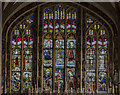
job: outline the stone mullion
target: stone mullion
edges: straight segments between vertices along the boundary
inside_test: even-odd
[[[84,45],[85,49],[85,56],[84,69],[84,81],[83,79],[84,83],[84,93],[86,90],[86,82],[87,84],[86,79],[86,63],[87,57],[86,59],[87,55],[87,35],[88,37],[87,32],[90,30],[86,30],[85,33],[85,47]],[[85,21],[85,29],[87,24],[86,22],[87,18],[85,18],[86,19],[82,21]],[[86,17],[87,14],[85,14],[85,17]],[[91,43],[90,42],[90,44],[91,44]]]
[[[53,45],[52,56],[52,69],[53,75],[52,79],[53,89],[53,94],[55,91],[55,9],[54,7],[53,14],[53,38],[52,36],[53,41]]]
[[[82,28],[80,30],[81,30],[81,35],[80,35],[81,36],[81,43],[80,44],[81,44],[81,47],[80,47],[80,54],[82,54],[80,55],[80,92],[82,92],[82,65],[83,63],[82,63],[83,61],[82,61],[83,60],[83,9],[81,8],[81,12],[80,13],[81,13],[81,17],[80,17],[80,27]],[[80,10],[79,10],[80,11]]]
[[[39,27],[40,21],[39,23],[40,18],[40,14],[39,10],[40,12],[40,7],[38,5],[37,12],[37,93],[38,91],[39,76]]]
[[[22,47],[21,54],[21,64],[22,62],[21,67],[21,93],[23,93],[23,56],[24,52],[23,47],[23,34],[20,35],[22,35],[21,39],[22,37],[21,49]]]
[[[38,39],[40,39],[38,41],[40,42],[36,42],[40,44],[38,44],[39,46],[39,52],[38,50],[39,54],[39,61],[40,75],[40,79],[41,91],[42,94],[43,90],[43,62],[44,58],[43,60],[43,54],[44,50],[42,46],[44,38],[43,39],[44,31],[44,18],[43,20],[44,16],[43,18],[44,15],[42,15],[42,12],[44,12],[45,10],[42,11],[41,9],[42,8],[37,8],[40,9],[40,14],[39,15],[40,17],[38,18],[42,17],[41,21],[39,18],[39,20],[43,23],[39,24],[39,26],[40,30],[38,31],[42,30],[41,33],[37,34],[40,35]],[[40,22],[39,21],[39,23],[40,23]],[[41,62],[41,63],[40,64],[40,62]]]
[[[107,57],[107,69],[106,67],[107,73],[107,84],[106,82],[107,88],[107,93],[111,92],[110,91],[109,87],[110,87],[109,83],[110,83],[109,79],[110,81],[110,77],[109,72],[110,74],[109,70],[110,64],[109,65],[110,62],[109,55],[110,57],[109,53],[109,49],[108,47],[107,54],[106,53]],[[109,43],[108,46],[109,47]],[[109,40],[108,39],[108,41],[109,41]]]
[[[10,94],[11,92],[11,77],[12,69],[11,71],[12,65],[12,60],[11,55],[12,57],[12,50],[10,50]],[[10,49],[12,49],[12,46],[11,48],[12,44],[12,33],[11,31],[10,40]]]
[[[67,71],[67,59],[66,61],[67,57],[66,55],[67,53],[67,11],[65,9],[65,29],[64,33],[65,31],[64,39],[65,37],[64,42],[64,50],[65,48],[64,53],[64,85],[65,89],[64,87],[65,93],[67,90],[67,83],[66,78],[67,80],[67,73],[66,75]]]
[[[5,58],[5,79],[4,90],[5,95],[7,92],[7,61],[8,63],[7,59],[7,55],[8,51],[7,53],[7,47],[8,35],[6,33],[6,46],[5,44],[6,47],[5,52],[6,50],[5,55],[6,55]]]
[[[96,34],[96,53],[95,51],[96,57],[95,70],[95,93],[98,93],[98,84],[97,86],[98,82],[98,51],[99,53],[98,48],[98,34],[95,30]]]

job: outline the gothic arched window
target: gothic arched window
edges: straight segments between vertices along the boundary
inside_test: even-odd
[[[20,89],[26,90],[24,89],[28,88],[32,89],[32,72],[33,56],[33,35],[32,31],[33,33],[31,26],[33,22],[33,16],[30,16],[30,17],[26,19],[22,22],[16,26],[11,34],[11,50],[12,48],[11,53],[11,74],[10,72],[11,76],[11,91],[20,91]]]
[[[71,7],[67,7],[59,4],[59,5],[54,6],[49,8],[45,8],[44,11],[44,24],[43,30],[44,36],[43,40],[44,40],[43,44],[44,48],[43,46],[44,51],[43,56],[43,88],[44,90],[48,90],[52,89],[52,84],[56,83],[55,84],[55,89],[57,90],[59,86],[59,88],[63,88],[65,83],[65,75],[67,75],[67,82],[71,83],[71,85],[75,90],[75,72],[76,62],[75,58],[76,54],[76,37],[75,39],[76,31],[76,27],[77,29],[76,22],[76,9],[75,9]],[[52,82],[53,74],[52,72],[55,72],[55,82]],[[54,70],[56,71],[53,71]]]
[[[107,71],[108,57],[107,59],[108,55],[108,34],[106,28],[105,30],[105,26],[96,19],[89,15],[86,15],[86,31],[87,29],[86,34],[86,91],[95,91],[95,77],[98,77],[98,79],[96,80],[98,84],[97,83],[98,89],[98,91],[106,91],[107,75],[108,69]]]

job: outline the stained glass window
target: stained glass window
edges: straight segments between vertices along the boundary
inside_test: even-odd
[[[11,91],[20,91],[21,87],[21,83],[23,80],[23,88],[22,86],[23,91],[26,89],[32,89],[32,66],[33,60],[32,56],[33,54],[32,50],[33,46],[33,38],[31,33],[32,29],[30,28],[29,27],[29,23],[30,25],[33,21],[33,17],[34,16],[30,17],[23,21],[21,24],[17,25],[17,26],[13,32],[11,41],[12,39],[11,47],[12,45],[12,50],[11,59],[12,57],[11,64],[11,68],[12,66],[11,72],[12,70],[11,77]],[[21,71],[23,74],[23,76],[21,76]],[[21,52],[25,51],[24,52],[24,53]],[[23,58],[23,62],[22,60]],[[22,67],[23,64],[23,68]],[[21,70],[23,69],[23,71]],[[21,51],[22,50],[24,51]]]
[[[51,33],[53,32],[53,10],[52,10],[53,8],[50,9],[50,8],[46,9],[45,8],[44,15],[44,30],[43,32],[45,36],[44,35],[43,42],[43,90],[46,91],[50,91],[52,88],[52,70],[53,72],[52,67],[53,66],[52,59],[53,61],[52,57],[53,41]]]
[[[104,27],[104,26],[101,25],[96,19],[89,15],[87,15],[86,18],[86,27],[88,30],[87,29],[86,39],[87,37],[86,42],[86,50],[87,48],[86,53],[87,51],[86,58],[86,91],[90,92],[88,91],[94,92],[95,90],[95,80],[96,74],[96,69],[98,69],[98,79],[97,78],[96,80],[98,80],[97,86],[98,86],[98,91],[106,91],[106,85],[107,71],[108,51],[108,36]],[[96,59],[96,57],[98,54],[98,59]],[[98,65],[98,67],[95,66]]]
[[[43,50],[44,48],[43,53],[43,68],[44,66],[43,71],[43,80],[44,78],[43,83],[43,88],[45,91],[49,91],[52,87],[52,46],[53,48],[52,43],[52,36],[50,34],[46,34],[48,35],[45,35],[43,45]]]
[[[55,72],[55,89],[58,90],[58,86],[61,90],[63,88],[65,83],[64,82],[65,77],[65,73],[67,73],[66,75],[68,83],[68,84],[70,83],[74,84],[72,86],[75,90],[75,76],[76,56],[76,40],[75,36],[77,28],[76,25],[77,25],[76,20],[76,10],[72,8],[71,8],[66,12],[67,7],[64,6],[59,4],[59,5],[54,6],[49,8],[44,9],[44,21],[43,26],[44,24],[43,31],[44,35],[46,35],[46,33],[52,33],[54,37],[53,36],[54,40],[52,40],[52,36],[51,35],[48,39],[44,38],[43,45],[44,49],[43,58],[44,59],[43,64],[45,66],[50,66],[47,68],[51,68],[52,71],[52,64],[53,66],[52,60],[56,59],[55,60],[55,71],[52,72]],[[65,60],[67,61],[67,67],[65,67]],[[53,48],[52,44],[55,44],[55,47]],[[67,72],[65,72],[65,68],[67,69]],[[65,52],[67,53],[65,58]],[[53,52],[55,56],[52,56]],[[50,55],[46,57],[45,57],[46,55]],[[67,26],[65,26],[65,23],[66,23]],[[44,85],[46,82],[43,83],[43,84]],[[67,34],[67,36],[64,35]],[[67,40],[67,42],[64,41]],[[47,65],[44,64],[47,63]],[[45,74],[45,72],[42,73]],[[44,74],[43,77],[45,76]],[[49,83],[52,84],[54,83]],[[64,21],[68,21],[66,22]],[[66,43],[66,47],[65,45]],[[66,52],[65,50],[66,48]],[[50,82],[52,82],[51,80]],[[48,61],[45,61],[46,60]],[[52,76],[51,77],[52,79]]]
[[[99,49],[98,60],[98,91],[106,91],[106,86],[107,78],[106,80],[107,76],[107,70],[108,56],[108,36],[106,31],[104,27],[102,27],[99,32],[99,39],[101,39],[97,41],[99,41],[98,45]]]

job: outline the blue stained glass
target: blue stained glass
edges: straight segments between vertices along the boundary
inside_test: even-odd
[[[52,66],[52,51],[48,49],[49,50],[44,50],[44,55],[43,53],[44,59],[43,63],[44,65],[45,66]]]
[[[59,18],[59,8],[57,9],[58,13],[58,20]]]
[[[32,70],[32,55],[31,55],[27,54],[29,55],[24,55],[24,70]]]
[[[44,11],[44,19],[46,19],[46,13]]]
[[[86,90],[90,92],[91,90],[91,92],[95,90],[95,72],[87,72],[86,75]]]
[[[65,9],[63,7],[63,19],[65,19]]]
[[[98,83],[98,91],[106,91],[106,72],[99,72]]]

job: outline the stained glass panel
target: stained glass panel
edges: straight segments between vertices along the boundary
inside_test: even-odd
[[[32,48],[33,48],[33,39],[30,35],[29,40],[29,47]]]
[[[96,65],[95,61],[96,63],[95,59],[96,61],[95,57],[96,59],[95,50],[91,49],[90,48],[87,52],[86,57],[86,72],[87,70],[86,75],[86,91],[94,91],[94,87],[95,85],[94,86],[95,82],[95,65],[96,67],[95,63]]]
[[[86,20],[87,23],[86,28],[88,29],[90,25],[94,22],[93,18],[90,18],[88,15],[87,18],[87,22]]]
[[[11,82],[11,86],[12,88],[11,87],[12,91],[20,91],[20,72],[12,72]]]
[[[44,48],[52,48],[52,45],[53,43],[51,39],[44,39]]]
[[[44,32],[48,32],[48,21],[46,19],[44,22]]]
[[[16,36],[13,36],[12,41],[12,48],[15,48],[17,43],[16,42]]]
[[[30,35],[31,34],[31,30],[29,29],[26,30],[26,35]]]
[[[100,28],[100,25],[98,24],[94,24],[94,28],[95,30]]]
[[[50,90],[52,87],[52,68],[43,68],[43,89],[46,91]]]
[[[52,50],[47,49],[49,50],[44,50],[43,57],[44,61],[43,62],[44,66],[52,66]]]
[[[61,31],[64,32],[65,30],[65,21],[63,19],[61,22]]]
[[[75,88],[75,80],[76,82],[75,73],[75,68],[67,68],[67,77],[68,87],[71,86],[69,87],[73,87],[74,90]]]
[[[107,65],[107,55],[99,55],[98,68],[100,71],[106,71]]]
[[[69,19],[67,22],[67,32],[70,32],[71,30],[71,21]]]
[[[32,55],[26,54],[28,55],[24,55],[24,64],[23,62],[24,66],[23,69],[26,70],[31,71],[32,69]]]
[[[101,91],[106,91],[106,81],[107,73],[106,75],[107,69],[107,57],[106,50],[102,49],[99,54],[99,58],[97,59],[99,59],[98,64],[98,71],[99,69],[98,78],[99,78],[98,81],[98,90]]]
[[[17,40],[17,41],[18,48],[22,48],[21,47],[22,40],[20,36],[19,36]]]
[[[107,37],[104,37],[103,44],[106,49],[108,46],[108,41]]]
[[[76,30],[76,22],[75,19],[72,23],[72,32],[74,32],[75,34]]]
[[[61,90],[64,86],[64,69],[62,68],[56,68],[55,73],[55,89],[57,90],[59,85],[60,88]]]
[[[49,25],[49,30],[52,34],[53,30],[53,20],[50,20]]]
[[[72,50],[67,50],[67,66],[71,67],[75,67],[75,63],[76,65],[75,60],[75,50],[74,50],[70,49]]]
[[[67,48],[76,48],[76,40],[74,39],[67,39]]]
[[[31,17],[30,17],[25,21],[28,22],[30,24],[34,21],[32,19],[34,16]]]
[[[56,67],[63,67],[64,69],[64,50],[55,50],[55,61]]]
[[[89,31],[89,35],[93,35],[93,30],[91,28]]]
[[[88,36],[87,39],[87,49],[91,47],[91,37]]]
[[[56,33],[59,32],[59,21],[57,19],[55,22],[55,31]]]
[[[107,76],[106,72],[99,72],[98,75],[99,75],[98,80],[98,91],[106,91],[106,74]]]
[[[102,46],[102,39],[101,35],[98,39],[98,48],[101,48]]]
[[[24,37],[23,48],[27,48],[28,44],[28,37],[26,36]]]
[[[86,72],[86,90],[87,92],[91,92],[95,90],[95,72]]]
[[[21,64],[21,60],[18,59],[18,55],[15,59],[16,60],[12,60],[12,71],[20,71]]]
[[[16,26],[16,30],[14,32],[15,35],[19,35],[20,34],[18,28]]]
[[[92,46],[95,50],[96,46],[96,38],[94,36],[92,39]]]
[[[60,39],[59,40],[55,40],[56,49],[57,48],[64,48],[64,40]]]
[[[99,35],[105,35],[105,33],[106,35],[105,30],[101,29]]]
[[[23,90],[25,90],[25,88],[30,88],[32,91],[32,72],[24,72],[23,75]]]

